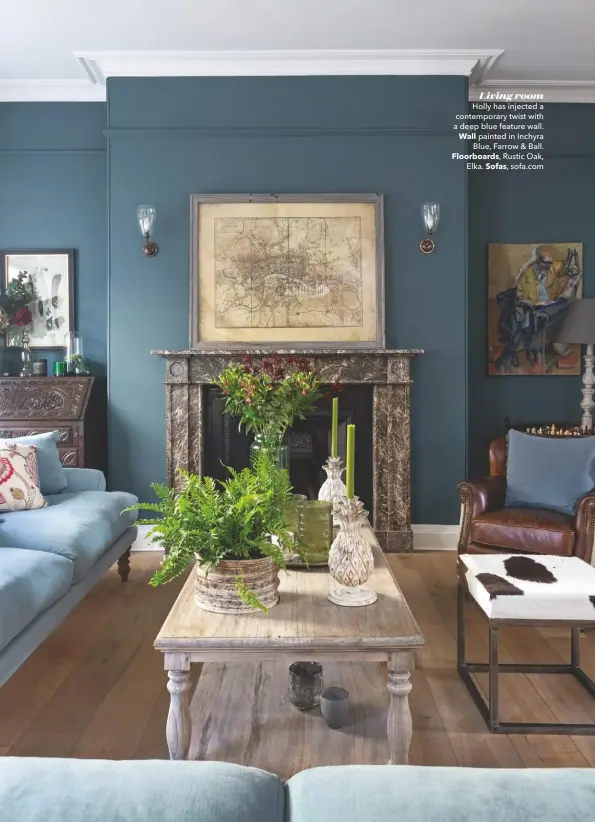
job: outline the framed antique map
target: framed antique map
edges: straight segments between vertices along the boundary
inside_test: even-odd
[[[191,347],[242,348],[261,345],[323,347],[327,345],[363,348],[384,347],[384,273],[382,196],[375,194],[347,195],[191,195]]]

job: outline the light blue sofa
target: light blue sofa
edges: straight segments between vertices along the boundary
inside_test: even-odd
[[[123,581],[127,580],[129,569],[129,549],[136,536],[137,511],[122,513],[124,508],[137,502],[135,495],[123,492],[107,492],[104,474],[96,469],[63,469],[67,486],[60,493],[45,495],[49,506],[37,510],[0,513],[0,685],[7,680],[31,653],[50,633],[116,561]]]
[[[268,772],[225,763],[150,761],[122,762],[25,758],[0,758],[0,817],[8,822],[207,822],[588,822],[595,806],[595,771],[584,769],[539,769],[519,770],[398,766],[350,766],[317,768],[300,772],[285,784]]]

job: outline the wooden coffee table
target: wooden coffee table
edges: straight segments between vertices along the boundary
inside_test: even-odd
[[[194,602],[194,577],[191,573],[155,641],[154,647],[164,653],[164,666],[168,673],[168,687],[171,697],[166,729],[170,759],[186,759],[190,745],[191,727],[189,705],[190,665],[199,662],[259,662],[264,660],[285,661],[289,664],[299,660],[369,662],[386,662],[388,666],[388,691],[390,695],[387,728],[391,764],[407,764],[413,726],[407,697],[412,688],[410,678],[414,662],[413,651],[424,644],[424,638],[374,536],[372,529],[367,526],[364,533],[374,548],[375,570],[366,586],[377,592],[378,600],[369,606],[351,608],[334,605],[328,600],[329,578],[327,569],[281,572],[280,601],[268,614],[222,615],[201,610]]]

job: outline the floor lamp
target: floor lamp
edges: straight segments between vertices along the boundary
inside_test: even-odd
[[[583,410],[581,427],[591,429],[593,425],[592,411],[595,406],[593,395],[595,391],[595,374],[594,370],[595,360],[594,352],[595,336],[595,299],[575,299],[571,303],[565,314],[556,338],[557,342],[586,345],[585,362],[585,368],[583,374],[582,400],[580,405]]]

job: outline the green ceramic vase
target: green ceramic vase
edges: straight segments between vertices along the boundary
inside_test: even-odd
[[[333,505],[330,501],[316,500],[305,500],[299,504],[297,509],[298,517],[298,539],[300,554],[303,560],[310,566],[319,566],[328,564],[329,553],[333,537],[333,518],[332,513]]]

